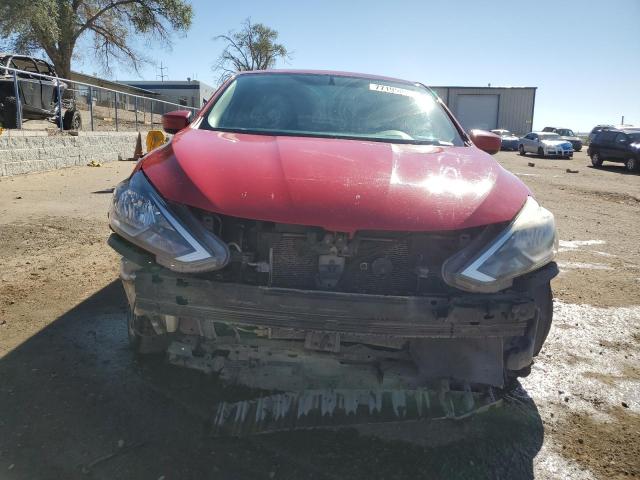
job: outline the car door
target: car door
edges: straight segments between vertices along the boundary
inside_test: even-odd
[[[529,151],[529,144],[531,140],[531,133],[530,133],[522,137],[521,142],[523,146],[523,148],[525,152]]]
[[[22,106],[23,118],[39,118],[42,110],[41,89],[41,85],[39,79],[28,73],[17,73],[20,93],[20,99]],[[28,72],[39,73],[35,63],[31,58],[14,56],[11,61],[10,66],[14,68]]]
[[[539,142],[539,137],[536,133],[531,133],[530,136],[530,140],[528,143],[528,147],[527,151],[531,153],[537,153],[538,146]]]
[[[610,160],[615,160],[614,145],[614,140],[618,132],[613,131],[602,131],[598,137],[599,148],[600,154],[603,159]]]
[[[628,155],[629,138],[627,134],[620,132],[614,137],[611,147],[611,160],[620,161],[625,161]]]
[[[41,88],[41,97],[42,109],[50,111],[52,115],[55,107],[56,89],[55,80],[48,78],[40,78]],[[56,77],[55,71],[47,63],[42,60],[35,60],[36,65],[38,68],[39,73],[52,77]]]

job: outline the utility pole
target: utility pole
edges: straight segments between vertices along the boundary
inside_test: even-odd
[[[624,125],[624,115],[622,115],[621,120],[621,125]]]
[[[159,78],[163,83],[167,75],[164,74],[164,70],[168,70],[168,67],[165,67],[161,61],[160,67],[157,68],[160,70],[160,73],[156,75],[156,78]]]

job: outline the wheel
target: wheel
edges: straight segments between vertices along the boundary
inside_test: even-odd
[[[539,147],[537,151],[538,155],[538,156],[543,157],[544,157],[544,151],[542,147]]]
[[[594,152],[591,156],[591,162],[593,166],[597,168],[601,167],[603,163],[603,159],[602,158],[598,152]]]
[[[518,149],[519,153],[521,156],[525,156],[526,153],[524,149],[523,145],[519,145]]]
[[[64,113],[63,120],[63,130],[80,130],[82,125],[82,120],[79,111],[73,109],[69,109]]]
[[[17,128],[17,118],[16,120],[17,112],[16,97],[12,96],[7,96],[9,97],[5,97],[0,106],[1,113],[0,118],[3,128],[8,129],[13,129]]]
[[[634,172],[638,171],[640,165],[637,158],[635,157],[629,157],[625,162],[626,169],[630,172]]]
[[[129,345],[134,352],[139,355],[160,354],[165,352],[169,344],[169,336],[165,334],[160,335],[156,333],[152,326],[151,321],[147,316],[139,316],[134,314],[132,309],[128,307],[127,318],[127,325]]]

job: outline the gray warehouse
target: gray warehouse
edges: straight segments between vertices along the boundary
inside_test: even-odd
[[[151,91],[158,94],[158,99],[186,106],[199,108],[215,93],[215,88],[205,83],[196,80],[176,81],[120,81],[124,84]],[[175,109],[170,106],[166,106],[165,111]]]
[[[487,130],[498,129],[506,129],[516,134],[526,134],[532,130],[536,91],[536,87],[470,87],[430,86],[450,109],[466,130],[474,128]]]

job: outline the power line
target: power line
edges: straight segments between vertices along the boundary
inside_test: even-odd
[[[156,74],[156,78],[161,80],[163,83],[166,77],[168,76],[165,73],[164,75],[164,70],[168,70],[168,67],[165,67],[161,61],[160,65],[161,66],[157,67],[160,71],[160,73],[158,74]]]

